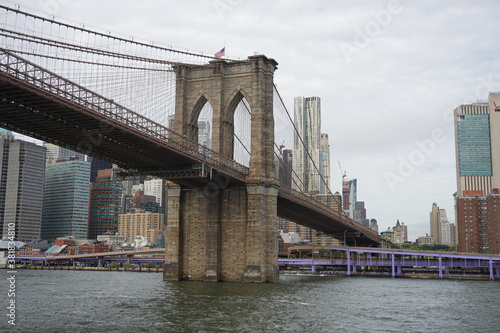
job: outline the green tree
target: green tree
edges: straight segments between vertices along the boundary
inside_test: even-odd
[[[146,263],[145,267],[148,268],[156,268],[156,264],[151,262],[147,262],[149,263]]]
[[[113,262],[109,264],[108,267],[111,268],[117,268],[121,265],[117,262]]]
[[[136,268],[136,265],[132,264],[133,263],[125,262],[127,263],[123,263],[122,266],[127,269]]]

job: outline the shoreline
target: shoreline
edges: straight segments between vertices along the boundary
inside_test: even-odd
[[[15,269],[40,270],[75,271],[91,271],[114,272],[126,272],[149,273],[163,273],[163,268],[128,268],[120,267],[116,268],[104,267],[87,267],[65,266],[39,266],[35,265],[30,267],[26,266],[19,266]],[[418,279],[456,280],[480,280],[491,281],[488,275],[461,275],[455,274],[441,277],[437,274],[409,273],[404,273],[393,277],[395,278]],[[297,272],[281,271],[279,276],[315,276],[319,277],[328,276],[348,276],[346,272],[339,271],[319,272]],[[350,276],[359,277],[392,278],[391,274],[382,272],[380,273],[351,273]],[[493,281],[500,281],[500,278],[495,278]]]

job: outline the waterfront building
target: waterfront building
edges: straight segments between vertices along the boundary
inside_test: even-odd
[[[13,226],[15,240],[21,241],[25,243],[41,239],[42,208],[46,152],[46,148],[33,143],[15,139],[12,132],[1,129],[0,135],[0,236],[5,237],[9,236],[9,226]]]
[[[98,235],[97,237],[97,241],[100,242],[105,243],[109,245],[120,245],[125,242],[125,236],[122,236],[117,233],[116,234],[112,234]]]
[[[426,234],[426,236],[422,236],[417,239],[417,244],[418,246],[425,245],[434,245],[434,239],[433,237]]]
[[[150,243],[154,243],[159,236],[163,234],[164,224],[164,218],[163,214],[147,212],[137,212],[139,213],[119,214],[118,232],[121,236],[125,236],[126,242],[132,242],[139,236],[146,237]]]
[[[42,238],[52,242],[59,237],[70,236],[83,239],[87,237],[88,225],[89,198],[90,176],[90,163],[73,156],[68,158],[59,158],[55,161],[46,165],[45,181],[43,205],[42,226]]]
[[[90,243],[79,244],[81,245],[68,246],[66,250],[66,254],[69,255],[78,255],[85,254],[102,253],[109,252],[110,248],[110,246],[99,242],[91,242],[93,243],[88,242]]]
[[[91,186],[90,193],[88,239],[96,239],[98,235],[118,232],[118,216],[121,211],[122,187],[121,181],[117,178],[113,169],[109,169],[105,170],[99,170],[96,180]]]
[[[498,229],[500,225],[500,194],[497,189],[493,189],[492,193],[486,196],[472,195],[459,198],[456,202],[456,217],[458,225],[458,251],[463,252],[468,252],[500,254],[500,241],[498,233]]]
[[[467,105],[461,105],[454,110],[455,143],[457,182],[457,191],[454,195],[458,250],[467,252],[490,253],[499,253],[497,248],[498,242],[498,226],[497,207],[494,206],[497,199],[500,186],[500,92],[489,93],[488,102],[480,102]]]

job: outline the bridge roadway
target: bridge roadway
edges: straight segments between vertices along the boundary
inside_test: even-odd
[[[145,175],[166,179],[185,186],[200,187],[216,184],[217,187],[245,186],[245,179],[248,174],[248,168],[124,107],[105,97],[97,94],[62,77],[3,49],[0,50],[0,127],[114,163],[128,171],[123,173],[123,177]],[[278,191],[277,215],[300,224],[345,240],[349,244],[361,246],[393,246],[379,237],[378,233],[353,221],[342,213],[325,206],[314,199],[290,188],[282,185]]]

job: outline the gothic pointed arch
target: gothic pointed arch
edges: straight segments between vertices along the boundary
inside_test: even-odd
[[[244,90],[241,88],[235,90],[230,96],[228,106],[226,107],[228,115],[226,115],[232,119],[234,125],[233,128],[233,149],[232,156],[235,161],[248,167],[251,153],[251,109],[249,101],[246,99]]]

